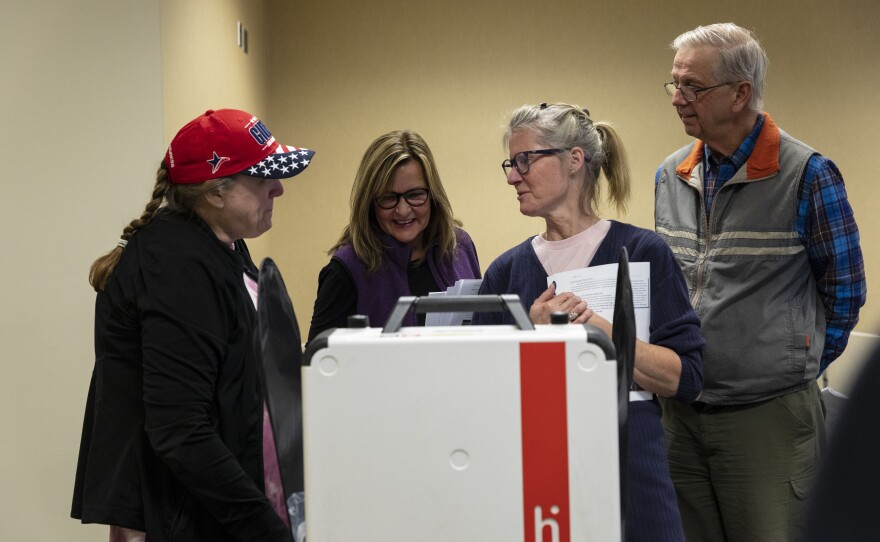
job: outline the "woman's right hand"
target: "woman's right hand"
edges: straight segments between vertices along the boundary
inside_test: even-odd
[[[555,293],[556,285],[554,281],[534,302],[529,311],[530,318],[534,324],[549,324],[551,312],[563,312],[569,314],[572,323],[583,324],[592,317],[593,312],[585,301],[572,292]],[[571,315],[577,315],[572,320]]]

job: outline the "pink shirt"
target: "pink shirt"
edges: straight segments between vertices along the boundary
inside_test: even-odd
[[[588,267],[598,248],[610,230],[611,222],[607,220],[601,220],[591,227],[569,238],[558,241],[547,241],[542,234],[535,236],[532,241],[532,246],[545,271],[549,275],[581,268]]]

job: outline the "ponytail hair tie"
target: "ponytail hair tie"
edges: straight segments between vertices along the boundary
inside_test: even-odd
[[[117,246],[118,246],[124,249],[126,246],[129,240],[121,239],[117,242]]]

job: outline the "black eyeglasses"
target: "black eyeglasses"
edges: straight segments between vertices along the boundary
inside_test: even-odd
[[[521,175],[525,175],[529,171],[532,161],[528,156],[533,154],[540,155],[551,155],[566,151],[566,149],[557,149],[547,149],[523,151],[514,155],[513,159],[507,159],[502,162],[501,166],[506,176],[508,176],[511,168],[514,168]]]
[[[697,98],[699,93],[711,90],[723,86],[737,83],[736,80],[706,87],[698,87],[691,85],[684,85],[678,86],[673,82],[668,82],[663,85],[669,97],[673,97],[676,90],[680,90],[685,100],[689,102],[694,102]]]
[[[393,209],[398,205],[400,198],[404,198],[408,205],[415,207],[421,206],[427,202],[429,195],[429,190],[424,188],[415,188],[402,193],[396,192],[387,192],[380,195],[374,200],[380,208],[388,210]]]

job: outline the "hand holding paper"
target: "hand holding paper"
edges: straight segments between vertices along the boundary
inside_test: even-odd
[[[609,321],[613,321],[613,315],[618,264],[608,264],[558,273],[547,277],[548,285],[555,281],[557,294],[565,292],[573,292],[586,301],[590,309]],[[649,343],[650,329],[650,262],[630,262],[629,269],[632,286],[638,339]]]
[[[584,323],[593,315],[593,311],[589,309],[586,302],[575,293],[567,292],[559,293],[551,281],[549,288],[536,298],[529,310],[529,317],[535,324],[546,324],[550,323],[552,312],[559,312],[568,313],[569,321],[573,323]]]

